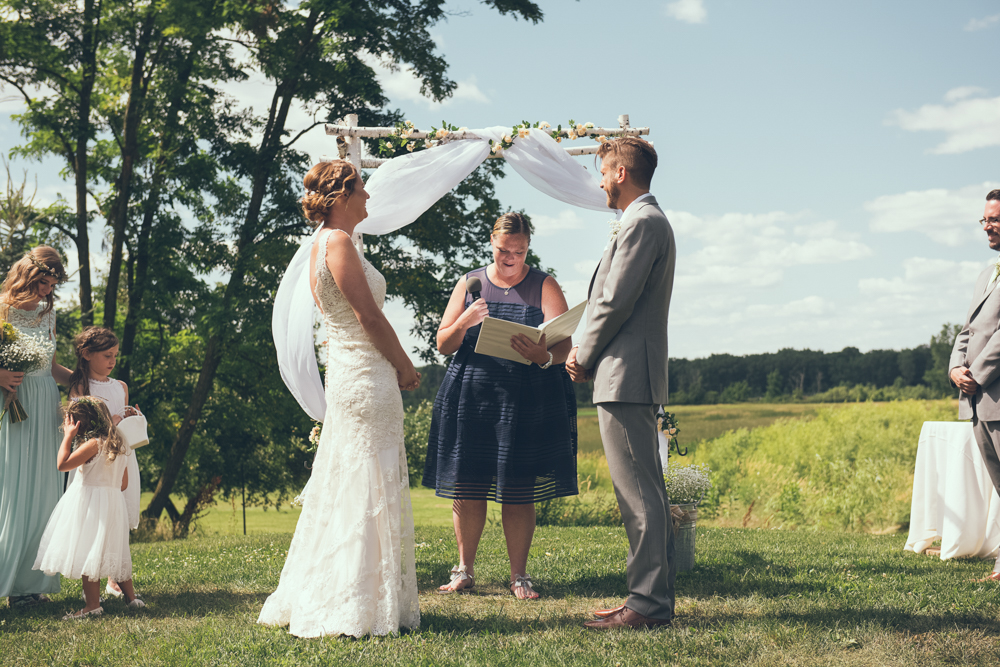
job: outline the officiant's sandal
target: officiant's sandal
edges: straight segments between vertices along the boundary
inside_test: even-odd
[[[475,585],[474,578],[468,574],[466,566],[455,566],[450,572],[451,576],[448,584],[439,587],[437,593],[443,595],[455,593],[464,593],[471,592]],[[466,580],[470,583],[465,584]]]
[[[510,585],[510,590],[518,599],[529,600],[537,599],[541,596],[532,588],[531,579],[529,575],[518,575]],[[522,595],[517,595],[520,588]]]

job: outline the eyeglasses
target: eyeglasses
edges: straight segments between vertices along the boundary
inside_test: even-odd
[[[979,225],[984,226],[988,224],[995,227],[1000,226],[1000,217],[992,217],[988,218],[984,217],[979,220]]]

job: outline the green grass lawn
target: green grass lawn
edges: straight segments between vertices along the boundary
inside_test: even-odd
[[[422,627],[397,637],[301,640],[254,622],[264,600],[277,583],[300,509],[247,507],[247,537],[243,536],[241,506],[220,501],[201,518],[191,539],[132,544],[136,585],[149,607],[129,614],[120,600],[107,601],[103,618],[71,623],[58,620],[65,611],[79,608],[80,582],[67,580],[51,603],[27,610],[0,609],[0,660],[11,665],[299,665],[662,665],[997,665],[1000,661],[1000,586],[976,580],[989,573],[990,563],[977,560],[943,561],[902,551],[906,536],[817,531],[699,527],[696,569],[677,576],[677,618],[672,629],[636,632],[593,633],[580,627],[592,609],[619,603],[627,593],[624,567],[628,544],[622,527],[538,527],[528,568],[544,598],[538,601],[518,601],[507,591],[508,567],[497,505],[493,505],[478,556],[476,594],[441,597],[434,592],[457,559],[449,502],[422,488],[411,490],[417,534],[417,565]],[[816,416],[817,405],[734,405],[676,407],[686,444],[742,426],[763,426],[783,417]],[[605,487],[606,465],[596,452],[580,455],[581,475]],[[596,416],[581,414],[581,443],[596,436]],[[906,423],[926,418],[915,403]],[[943,401],[927,415],[950,414]],[[593,433],[586,435],[587,420],[593,420]]]
[[[223,500],[218,502],[198,520],[195,526],[195,534],[202,537],[243,535],[243,520],[242,507],[238,501],[234,504]],[[246,511],[246,526],[248,535],[294,532],[301,509],[297,506],[290,506],[286,504],[279,509],[247,506]],[[431,527],[452,527],[451,500],[435,497],[433,489],[421,488],[411,488],[411,497],[415,525]],[[490,503],[488,510],[488,522],[500,523],[500,510],[498,505]],[[151,497],[152,493],[143,493],[141,503],[144,508]],[[175,499],[175,503],[180,503],[180,499]]]
[[[1000,654],[1000,594],[996,585],[973,581],[989,572],[984,561],[943,561],[902,551],[903,537],[798,531],[699,528],[697,566],[677,578],[677,617],[673,628],[653,631],[596,633],[581,628],[591,609],[617,603],[626,595],[624,568],[627,541],[621,528],[539,528],[528,565],[544,599],[518,602],[506,591],[508,572],[500,527],[487,526],[477,565],[477,594],[441,597],[433,592],[455,561],[454,536],[447,526],[417,528],[417,562],[422,620],[420,629],[397,637],[299,640],[280,630],[254,623],[264,599],[276,586],[291,536],[287,533],[205,537],[132,545],[136,583],[149,607],[129,614],[120,600],[107,601],[103,618],[76,622],[58,620],[66,610],[79,608],[80,583],[66,579],[54,602],[27,610],[0,609],[0,655],[6,665],[35,665],[261,665],[663,665],[995,665]]]

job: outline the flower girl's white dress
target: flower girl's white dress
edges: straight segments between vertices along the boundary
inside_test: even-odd
[[[129,530],[127,510],[121,489],[121,485],[128,458],[132,456],[130,452],[108,462],[106,455],[99,454],[79,468],[79,474],[55,507],[42,536],[38,553],[33,568],[50,575],[60,573],[67,578],[78,579],[85,575],[92,580],[109,577],[117,581],[125,581],[132,578],[132,565],[129,547]]]
[[[108,408],[111,415],[125,417],[126,399],[125,389],[120,381],[113,379],[102,381],[89,379],[89,395],[102,399]],[[140,472],[134,452],[128,458],[127,468],[129,477],[129,485],[123,493],[126,503],[129,519],[129,526],[132,530],[138,527],[140,516],[140,497],[141,491]]]
[[[270,625],[289,625],[290,633],[302,637],[329,635],[382,635],[420,626],[414,558],[413,525],[403,435],[403,408],[394,367],[372,344],[326,266],[326,247],[329,237],[321,234],[316,261],[318,299],[322,307],[327,337],[328,361],[325,381],[327,409],[311,477],[302,495],[303,507],[276,591],[266,600],[257,622]],[[385,298],[385,279],[365,258],[361,258],[367,282],[380,308]]]

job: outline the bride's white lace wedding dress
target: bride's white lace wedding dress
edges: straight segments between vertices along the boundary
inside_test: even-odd
[[[257,622],[270,625],[288,625],[290,633],[302,637],[329,635],[382,635],[420,626],[414,558],[413,523],[403,437],[403,410],[395,369],[370,341],[325,264],[328,235],[319,235],[316,263],[316,291],[325,322],[328,354],[325,389],[328,406],[310,480],[302,494],[302,509],[276,592],[267,598]],[[386,285],[384,277],[363,257],[364,274],[377,303],[384,304]]]

